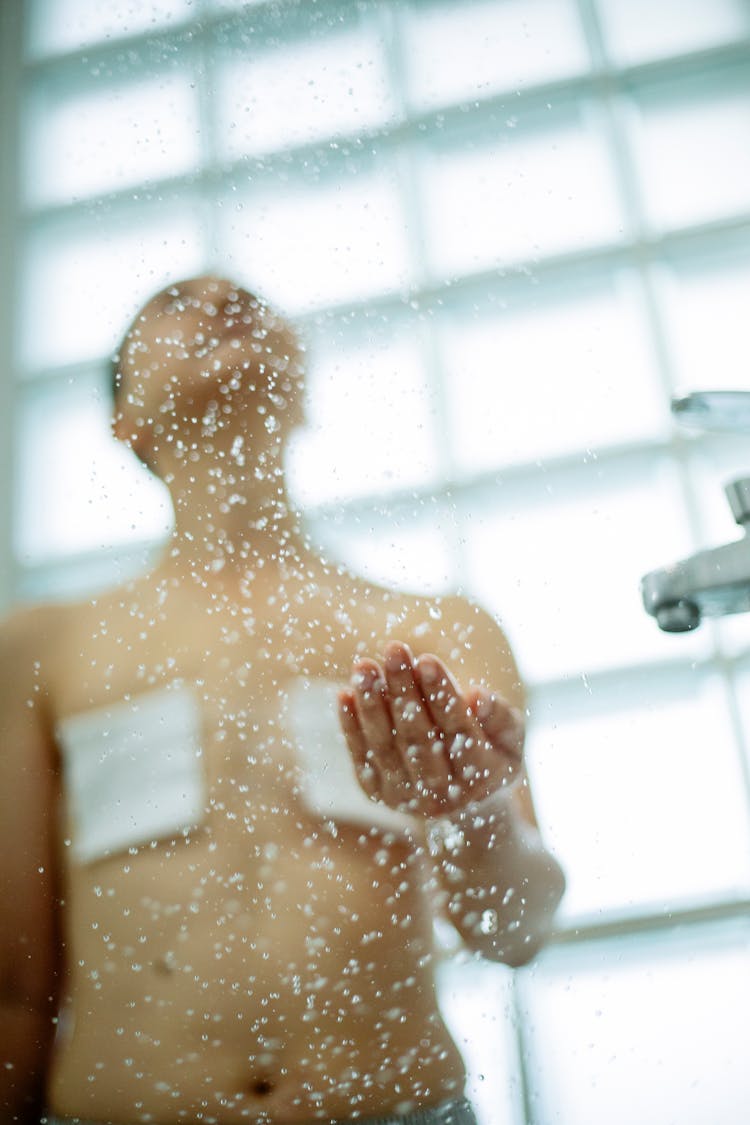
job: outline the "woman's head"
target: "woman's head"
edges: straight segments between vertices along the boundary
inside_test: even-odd
[[[114,428],[116,436],[133,447],[143,461],[153,466],[154,447],[168,435],[197,424],[206,435],[241,424],[247,429],[264,429],[284,441],[290,430],[303,421],[303,350],[291,327],[263,301],[232,281],[208,275],[173,283],[152,297],[133,319],[112,362],[111,377],[114,405]],[[269,417],[275,419],[273,426],[266,424]]]

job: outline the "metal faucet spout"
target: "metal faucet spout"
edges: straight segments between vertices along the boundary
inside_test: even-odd
[[[724,489],[735,519],[745,533],[741,539],[716,548],[702,551],[691,557],[668,567],[648,573],[641,581],[641,593],[645,610],[654,617],[662,631],[683,632],[697,628],[703,616],[720,616],[750,611],[750,476],[731,481]],[[695,392],[672,402],[672,412],[682,424],[701,429],[750,432],[750,392],[744,391]]]
[[[717,548],[706,550],[673,565],[647,574],[641,581],[641,591],[644,607],[664,632],[683,632],[697,628],[703,616],[720,616],[750,611],[750,539],[745,535],[742,539]]]

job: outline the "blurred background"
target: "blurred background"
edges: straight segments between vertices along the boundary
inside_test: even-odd
[[[235,276],[295,318],[309,351],[309,422],[289,453],[290,487],[325,550],[373,577],[415,591],[471,593],[500,619],[514,645],[532,697],[529,760],[543,831],[568,871],[569,888],[555,941],[531,967],[518,971],[448,956],[441,974],[445,1012],[469,1062],[482,1125],[737,1125],[750,1099],[745,1047],[750,996],[750,630],[744,617],[709,623],[690,636],[662,635],[642,610],[637,584],[644,572],[737,534],[720,485],[750,471],[750,436],[678,434],[669,417],[670,396],[694,389],[750,388],[750,0],[284,0],[237,4],[227,0],[5,0],[1,7],[0,316],[0,593],[3,603],[87,595],[142,568],[170,529],[166,494],[108,436],[107,362],[136,307],[167,281],[210,269]]]

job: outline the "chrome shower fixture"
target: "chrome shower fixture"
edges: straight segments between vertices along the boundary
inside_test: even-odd
[[[720,616],[750,611],[750,476],[734,480],[724,487],[735,520],[745,533],[742,538],[719,547],[705,550],[677,563],[649,573],[641,580],[641,593],[644,607],[664,632],[684,632],[697,628],[703,616]],[[750,433],[750,392],[717,391],[696,393],[672,401],[672,411],[680,424],[702,430]]]

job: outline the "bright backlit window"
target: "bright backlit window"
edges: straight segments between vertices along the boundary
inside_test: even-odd
[[[474,595],[504,624],[516,651],[532,698],[528,757],[543,831],[569,874],[558,936],[537,965],[514,975],[499,966],[446,963],[441,980],[446,1014],[467,1057],[481,1125],[576,1125],[596,1121],[736,1125],[748,1102],[747,1067],[737,1061],[748,1007],[747,934],[731,927],[749,897],[750,618],[723,621],[689,637],[663,636],[642,610],[637,583],[646,572],[736,533],[720,490],[726,479],[750,473],[748,440],[678,435],[668,413],[670,395],[694,389],[747,389],[750,379],[746,326],[750,286],[750,8],[744,0],[349,0],[126,0],[28,0],[19,96],[18,196],[0,218],[17,235],[12,400],[15,436],[12,534],[4,545],[17,599],[75,596],[120,578],[170,531],[167,494],[108,437],[107,360],[138,304],[168,281],[209,269],[234,273],[297,320],[310,354],[308,425],[289,450],[291,488],[324,548],[372,577],[404,588]]]

